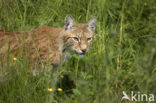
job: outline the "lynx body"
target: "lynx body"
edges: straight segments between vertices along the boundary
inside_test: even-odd
[[[67,15],[65,19],[65,22],[64,27],[60,28],[55,28],[47,26],[42,26],[36,29],[26,32],[18,31],[20,32],[0,31],[0,55],[6,54],[9,50],[12,56],[13,55],[17,55],[19,54],[20,46],[24,45],[24,52],[29,52],[31,58],[36,59],[40,59],[46,62],[47,61],[51,61],[49,62],[53,65],[57,65],[61,60],[64,61],[67,59],[70,54],[75,53],[82,57],[83,56],[88,52],[90,45],[92,41],[95,28],[96,18],[91,19],[88,23],[84,24],[76,24],[71,16]]]

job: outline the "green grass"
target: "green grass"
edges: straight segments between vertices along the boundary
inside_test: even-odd
[[[156,0],[44,0],[0,0],[0,30],[31,30],[42,25],[47,25],[55,27],[61,27],[64,23],[64,19],[67,14],[71,14],[78,22],[84,23],[94,16],[98,19],[96,27],[95,37],[89,52],[84,58],[78,58],[77,56],[73,56],[62,68],[59,74],[62,75],[68,75],[68,77],[64,76],[64,80],[60,80],[58,87],[63,88],[63,91],[54,93],[54,99],[60,103],[121,103],[122,91],[129,93],[132,91],[150,94],[151,93],[156,95],[156,23]],[[48,92],[48,88],[52,88],[53,78],[51,78],[51,67],[40,66],[45,70],[39,75],[34,77],[31,71],[29,75],[26,70],[31,68],[31,64],[29,64],[30,58],[17,58],[17,61],[13,61],[12,58],[6,57],[7,61],[0,56],[0,68],[2,68],[0,74],[0,103],[52,103],[52,96],[53,92]],[[7,69],[7,76],[3,77],[4,73],[3,69]],[[72,85],[76,88],[69,89]],[[65,81],[68,81],[73,81],[69,84]],[[125,102],[126,103],[136,103],[134,102]]]

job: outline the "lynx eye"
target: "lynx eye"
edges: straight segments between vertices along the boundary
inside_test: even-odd
[[[92,41],[92,37],[88,37],[90,38],[87,38],[87,41]]]
[[[73,37],[73,41],[74,40],[78,42],[80,41],[78,37]]]

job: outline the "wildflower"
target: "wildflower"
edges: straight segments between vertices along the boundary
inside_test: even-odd
[[[54,90],[52,88],[48,88],[48,91],[51,92]]]
[[[59,77],[64,78],[64,76],[62,75]]]
[[[62,92],[63,91],[62,88],[58,88],[57,91]]]
[[[18,59],[14,57],[13,60],[16,61]]]
[[[145,1],[144,6],[147,6],[147,3]]]

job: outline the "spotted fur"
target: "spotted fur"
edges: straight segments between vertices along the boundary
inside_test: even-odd
[[[85,24],[77,24],[71,16],[67,15],[65,19],[65,24],[63,27],[59,28],[55,28],[47,26],[42,26],[36,29],[30,31],[24,32],[26,31],[16,31],[10,32],[12,31],[0,31],[0,55],[8,54],[6,53],[10,50],[13,57],[19,54],[20,46],[24,46],[23,52],[26,53],[30,52],[29,53],[31,58],[34,59],[40,59],[46,62],[50,61],[51,64],[55,65],[59,64],[61,60],[65,61],[68,57],[70,54],[75,53],[79,55],[80,56],[84,56],[88,51],[94,35],[95,28],[96,18],[94,18],[87,23]]]

